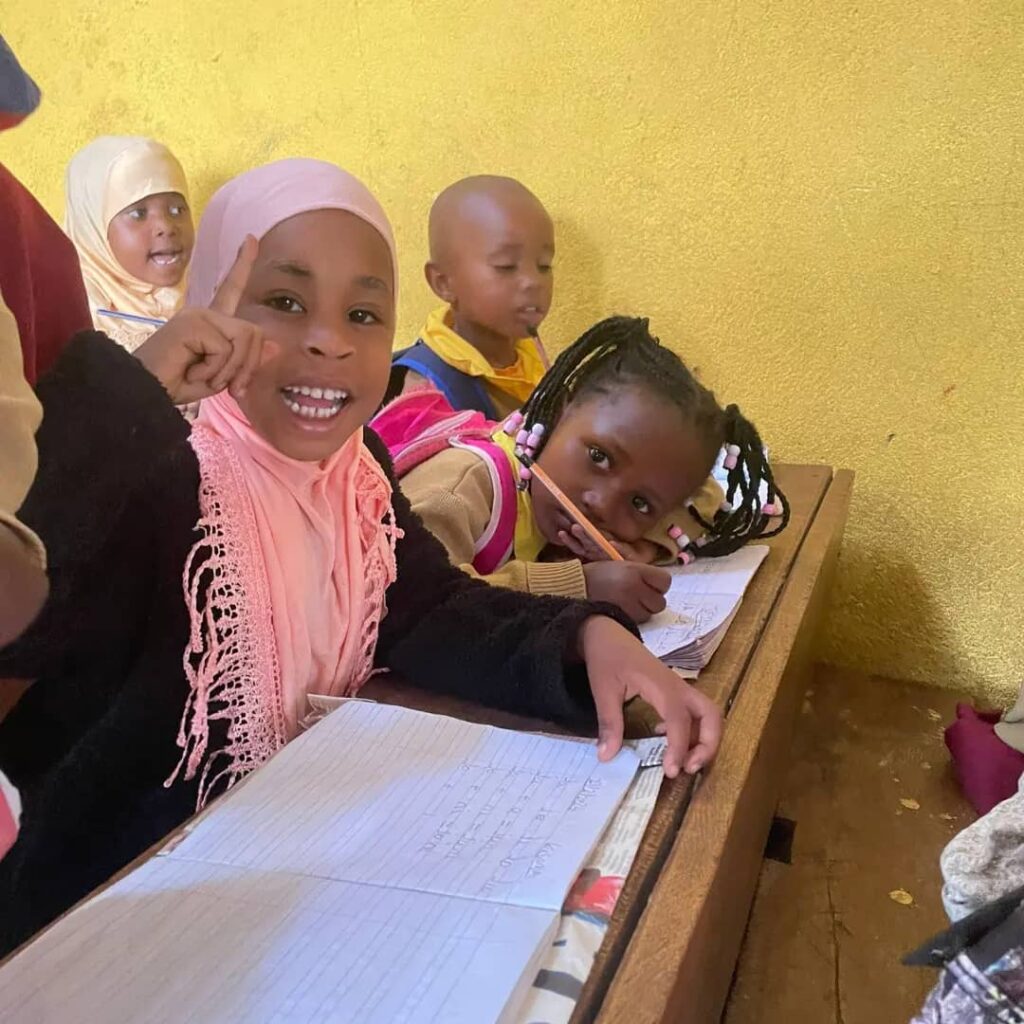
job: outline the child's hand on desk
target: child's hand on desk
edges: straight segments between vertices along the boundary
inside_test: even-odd
[[[665,775],[673,779],[682,771],[692,775],[713,761],[721,738],[722,714],[709,698],[688,684],[659,661],[617,622],[605,616],[593,616],[583,624],[579,637],[579,650],[586,664],[598,720],[598,754],[601,761],[611,760],[621,749],[624,731],[623,704],[634,697],[640,696],[660,714],[668,743],[663,766]]]
[[[663,610],[666,606],[665,594],[670,586],[671,577],[663,568],[635,562],[606,560],[584,563],[583,567],[588,599],[616,604],[637,623],[646,622],[651,616]]]
[[[220,286],[209,308],[187,308],[178,313],[137,349],[135,355],[163,385],[176,405],[185,405],[213,395],[228,387],[236,397],[242,394],[262,359],[267,342],[261,330],[250,322],[236,318],[235,314],[258,253],[258,243],[254,237],[248,235],[232,268]]]

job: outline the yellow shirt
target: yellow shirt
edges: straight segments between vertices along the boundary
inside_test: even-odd
[[[419,337],[437,355],[449,365],[465,374],[482,379],[499,415],[504,417],[524,404],[545,373],[544,367],[534,342],[530,337],[516,341],[517,360],[506,368],[496,368],[469,342],[456,333],[452,328],[450,307],[446,305],[434,310],[428,317]]]

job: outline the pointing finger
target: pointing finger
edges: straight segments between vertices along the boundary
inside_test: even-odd
[[[210,309],[227,316],[234,317],[243,295],[257,256],[259,247],[258,242],[253,235],[247,235],[230,270],[219,287],[210,305]]]

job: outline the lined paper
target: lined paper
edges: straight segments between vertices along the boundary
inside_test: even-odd
[[[507,1019],[528,989],[536,964],[551,941],[566,892],[632,780],[639,758],[629,749],[608,765],[598,764],[593,743],[511,732],[388,706],[351,702],[338,708],[211,808],[180,841],[69,915],[0,971],[0,1021],[27,1024],[170,1022],[385,1022],[477,1024]]]
[[[242,1022],[366,1021],[371,1022],[477,1022],[497,1019],[517,985],[523,967],[522,951],[548,945],[554,916],[541,911],[312,878],[155,857],[48,933],[4,970],[0,984],[0,1020],[14,1024]]]
[[[670,586],[666,596],[667,607],[640,627],[641,637],[645,645],[655,656],[666,660],[690,646],[726,627],[737,610],[747,586],[770,550],[766,545],[750,545],[723,557],[700,559],[689,565],[672,569]],[[712,638],[720,641],[720,636]]]

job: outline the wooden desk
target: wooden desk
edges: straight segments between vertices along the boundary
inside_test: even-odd
[[[770,541],[772,552],[751,584],[727,636],[697,684],[727,712],[726,730],[715,766],[696,786],[688,779],[665,781],[645,837],[616,907],[603,944],[572,1019],[572,1024],[596,1021],[600,1024],[710,1024],[719,1020],[741,944],[785,765],[795,716],[809,676],[814,644],[832,581],[852,489],[853,473],[820,466],[779,465],[774,468],[780,485],[791,501],[792,517],[787,531]],[[503,726],[555,730],[547,724],[431,696],[382,679],[365,688],[363,696]],[[630,708],[628,732],[633,735],[647,735],[654,720],[651,709],[641,705]]]
[[[727,726],[716,764],[696,787],[689,778],[664,782],[648,829],[609,925],[606,937],[572,1019],[573,1024],[595,1021],[605,1024],[686,1024],[718,1021],[741,943],[786,760],[795,712],[807,681],[817,633],[832,580],[852,488],[852,473],[823,466],[775,466],[777,477],[793,508],[790,528],[770,543],[773,551],[752,582],[734,622],[699,685],[727,711]],[[361,694],[369,698],[504,726],[558,731],[548,724],[429,695],[383,678],[372,681]],[[631,735],[647,735],[654,720],[651,709],[637,703],[630,707],[628,730]],[[165,844],[163,840],[114,877],[121,877]]]

